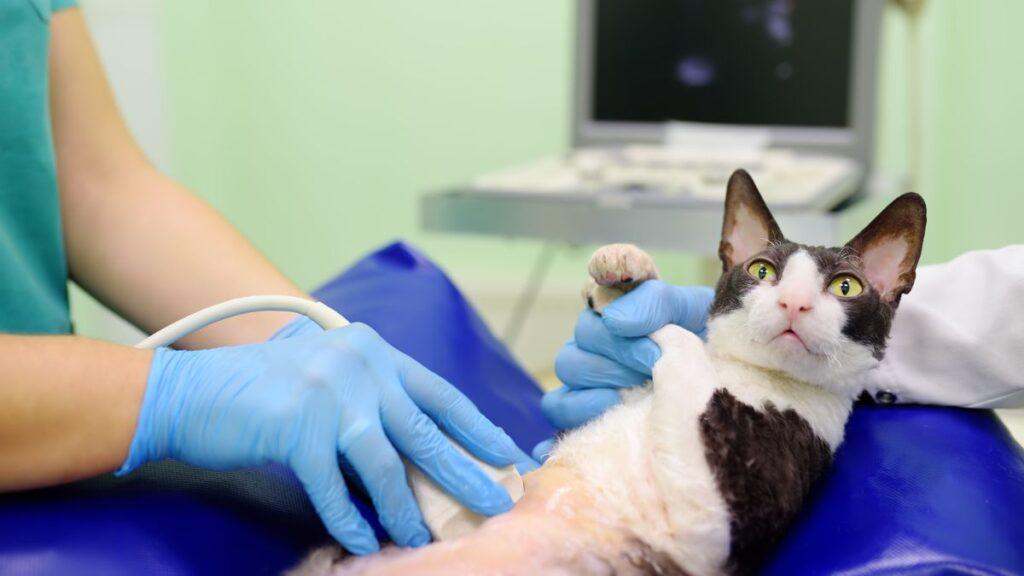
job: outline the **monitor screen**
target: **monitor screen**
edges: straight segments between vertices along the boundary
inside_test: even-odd
[[[848,127],[855,0],[595,0],[592,63],[591,115],[594,121],[633,122],[662,122],[672,120],[743,125],[812,127]]]

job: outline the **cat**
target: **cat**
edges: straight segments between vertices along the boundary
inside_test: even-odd
[[[707,342],[674,324],[650,335],[662,350],[649,385],[622,392],[623,402],[589,424],[563,435],[542,468],[525,476],[526,495],[510,513],[490,520],[470,536],[412,551],[392,550],[378,557],[341,560],[335,551],[316,552],[297,574],[520,573],[679,574],[694,576],[753,573],[781,538],[839,447],[863,375],[879,363],[900,297],[912,288],[924,237],[926,210],[923,198],[911,192],[898,197],[845,246],[830,248],[801,245],[785,238],[749,174],[738,169],[728,181],[719,253],[723,272],[717,284],[707,326]],[[652,259],[635,245],[615,244],[599,248],[591,258],[584,296],[589,308],[599,315],[609,303],[659,275]]]

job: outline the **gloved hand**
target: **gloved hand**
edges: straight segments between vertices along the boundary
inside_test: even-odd
[[[546,394],[542,401],[542,410],[552,424],[561,429],[577,427],[601,414],[620,402],[619,389],[640,385],[650,379],[653,366],[660,356],[660,348],[646,336],[667,324],[677,324],[704,338],[709,310],[715,293],[709,287],[678,287],[656,280],[650,280],[610,304],[600,316],[589,310],[582,311],[576,324],[574,338],[565,345],[556,358],[555,371],[563,386]],[[535,458],[542,461],[551,447],[550,440],[538,444],[533,453]]]
[[[299,314],[275,332],[267,341],[273,341],[280,340],[302,335],[323,332],[323,328],[305,315]]]
[[[513,504],[507,492],[452,446],[438,427],[483,461],[499,467],[530,460],[501,429],[493,425],[454,387],[395,349],[364,324],[355,324],[335,330],[308,334],[257,344],[198,351],[155,350],[130,454],[117,474],[125,474],[146,462],[170,458],[208,469],[225,470],[276,462],[292,467],[330,533],[349,550],[360,555],[380,549],[371,529],[352,504],[337,462],[341,454],[360,477],[386,530],[398,545],[418,547],[431,539],[407,482],[399,453],[404,454],[449,493],[477,513],[491,515],[508,510]]]

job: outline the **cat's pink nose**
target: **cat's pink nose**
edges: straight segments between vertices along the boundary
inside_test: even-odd
[[[811,298],[805,295],[799,294],[787,294],[779,298],[778,304],[785,312],[790,321],[795,320],[800,314],[805,313],[813,309]]]

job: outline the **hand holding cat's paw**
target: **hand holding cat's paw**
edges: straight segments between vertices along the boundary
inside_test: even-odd
[[[608,305],[603,312],[603,323],[612,334],[622,337],[637,337],[646,336],[668,324],[678,325],[702,337],[705,335],[708,316],[714,297],[713,289],[701,286],[689,287],[674,286],[658,280],[652,280],[642,284],[632,291]]]
[[[565,345],[556,358],[555,367],[556,374],[564,386],[545,395],[542,406],[546,416],[557,428],[572,428],[585,423],[619,402],[618,389],[640,386],[650,378],[654,364],[662,356],[659,347],[646,336],[668,324],[678,325],[700,336],[706,332],[706,323],[714,292],[707,287],[676,287],[657,280],[649,280],[605,307],[603,317],[587,309],[580,315],[575,328],[574,339]]]
[[[549,422],[557,428],[562,430],[576,428],[597,417],[621,402],[618,390],[607,388],[575,389],[568,386],[563,386],[544,395],[541,405],[542,411]]]
[[[570,349],[556,358],[556,373],[564,383],[579,381],[574,376],[581,368],[590,374],[587,387],[621,387],[619,370],[603,374],[612,378],[605,380],[596,379],[601,373],[596,370],[604,368],[603,363],[596,363],[592,355],[613,361],[620,366],[648,377],[655,363],[660,356],[660,350],[654,342],[645,337],[626,337],[618,336],[609,329],[602,317],[589,311],[585,311],[579,316],[574,332],[574,341],[579,350],[590,355],[575,356]]]
[[[555,362],[555,373],[565,385],[544,395],[541,408],[551,424],[561,429],[577,427],[598,416],[620,402],[618,389],[640,386],[649,379],[652,367],[661,354],[659,348],[648,338],[621,338],[610,333],[598,315],[588,310],[582,312],[576,326],[576,337],[583,345],[574,340],[567,343],[559,353]]]

